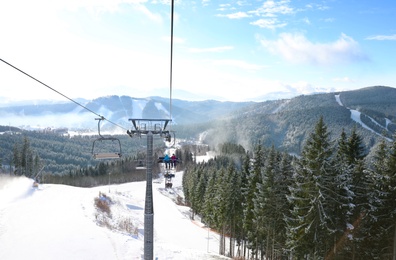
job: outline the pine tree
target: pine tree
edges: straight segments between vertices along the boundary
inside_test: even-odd
[[[381,141],[378,145],[372,162],[370,162],[371,167],[367,169],[361,167],[355,172],[361,172],[361,174],[354,174],[354,191],[355,195],[354,200],[354,205],[355,205],[353,218],[354,228],[353,237],[354,241],[352,255],[356,259],[378,259],[379,255],[381,255],[381,232],[382,227],[381,226],[382,212],[384,200],[384,175],[386,168],[387,147],[384,141]]]
[[[286,196],[282,181],[284,180],[280,173],[280,156],[273,146],[268,153],[266,160],[264,169],[262,173],[262,183],[257,183],[257,191],[254,203],[255,220],[258,232],[258,238],[265,243],[262,254],[268,259],[275,259],[282,255],[282,250],[284,247],[284,237],[285,231],[283,221],[283,208],[285,210]]]
[[[189,202],[191,203],[192,215],[192,219],[194,219],[195,214],[199,214],[201,212],[203,203],[203,199],[206,187],[206,182],[207,182],[203,166],[199,165],[199,166],[195,168],[193,172],[192,172],[188,182],[189,196]]]
[[[347,159],[349,164],[352,165],[356,164],[358,161],[363,159],[366,155],[362,137],[358,135],[356,127],[356,125],[352,130],[350,137],[348,138],[347,147],[348,152],[347,155]]]
[[[354,127],[349,138],[347,136],[344,130],[343,130],[339,139],[334,163],[335,167],[333,179],[334,179],[334,183],[333,187],[334,191],[334,210],[333,214],[334,230],[334,244],[333,248],[329,253],[332,257],[336,256],[348,258],[353,250],[353,231],[357,228],[355,219],[359,217],[359,214],[354,213],[356,206],[356,196],[358,193],[358,189],[354,186],[358,179],[362,178],[363,174],[363,169],[364,148],[361,137],[356,133],[356,127]]]
[[[248,197],[249,191],[249,186],[248,177],[251,170],[251,161],[250,157],[248,153],[246,153],[246,155],[243,161],[243,163],[241,173],[241,201],[242,211],[243,213],[241,217],[240,233],[238,238],[237,236],[237,238],[243,249],[238,251],[238,256],[242,257],[240,256],[246,257],[246,248],[247,250],[246,243],[247,240],[246,235],[246,227],[244,222],[245,220],[245,209],[248,205],[247,201],[249,200],[245,199]]]
[[[303,149],[301,158],[295,170],[294,179],[295,183],[290,188],[291,193],[288,198],[293,207],[291,211],[291,216],[288,220],[288,243],[292,250],[295,256],[299,259],[307,257],[312,258],[324,257],[331,246],[330,237],[332,230],[332,194],[331,189],[333,184],[329,174],[332,170],[331,160],[332,152],[327,129],[322,116],[315,127],[314,131],[309,137],[306,144]]]
[[[229,201],[227,201],[228,196],[227,195],[227,191],[228,187],[226,179],[226,172],[225,168],[221,167],[217,172],[216,192],[217,194],[214,201],[215,212],[215,226],[219,231],[220,235],[219,250],[219,254],[225,255],[225,236],[227,224],[227,210]]]
[[[387,194],[388,195],[385,202],[385,207],[388,212],[388,222],[389,232],[387,237],[389,238],[389,247],[390,245],[389,253],[392,257],[392,259],[396,259],[396,133],[393,137],[393,141],[389,156],[387,161],[386,178],[386,186],[388,191]]]
[[[379,247],[378,249],[381,253],[380,257],[383,259],[396,259],[396,133],[393,138],[395,138],[384,161],[385,165],[381,173],[377,172],[378,174],[382,175],[381,181],[381,186],[378,186],[381,192],[381,199],[376,214],[377,218],[378,233]]]
[[[278,199],[276,212],[278,216],[277,227],[278,231],[276,235],[277,248],[282,249],[282,255],[281,259],[286,259],[288,254],[286,249],[287,247],[286,243],[287,239],[287,220],[290,216],[291,206],[287,198],[289,194],[289,188],[292,184],[294,169],[293,171],[294,158],[287,153],[282,153],[278,168],[278,172],[276,178],[278,184],[278,188],[277,190],[278,194],[277,199]]]
[[[26,175],[27,162],[27,158],[29,151],[29,142],[26,136],[24,138],[23,146],[22,144],[21,156],[20,154],[21,161],[22,175]]]
[[[210,170],[209,174],[208,181],[206,188],[205,193],[203,200],[204,200],[202,211],[202,215],[203,221],[206,225],[213,228],[216,222],[215,215],[215,201],[217,194],[216,188],[217,176],[215,171],[211,170]]]
[[[230,234],[230,247],[229,245],[230,251],[229,256],[234,257],[235,240],[239,235],[241,231],[239,223],[242,223],[243,210],[242,205],[241,180],[241,175],[232,164],[228,168],[228,176],[227,180],[229,185],[228,189],[228,195],[229,203],[227,212],[229,229],[230,231],[229,236]]]
[[[261,144],[258,144],[256,148],[254,153],[254,157],[253,166],[247,177],[247,184],[245,193],[244,218],[243,224],[248,244],[247,246],[252,252],[253,256],[257,255],[259,243],[258,239],[257,232],[258,227],[254,221],[256,219],[254,209],[254,198],[256,197],[257,189],[257,185],[261,180],[261,171],[264,164],[264,159],[263,150]]]
[[[15,168],[14,172],[15,172],[16,175],[20,175],[22,174],[21,167],[21,155],[20,150],[18,146],[18,144],[15,144],[13,148],[13,157],[12,162]]]

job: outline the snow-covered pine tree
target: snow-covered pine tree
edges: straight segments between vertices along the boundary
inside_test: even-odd
[[[254,152],[253,165],[247,177],[247,183],[245,195],[245,203],[243,213],[244,211],[244,217],[243,226],[246,233],[247,246],[251,251],[253,257],[257,256],[259,244],[257,232],[258,227],[254,221],[256,219],[254,209],[254,199],[256,195],[257,191],[257,183],[261,182],[261,171],[264,164],[264,158],[262,145],[258,144],[256,147]]]
[[[355,221],[354,210],[355,206],[354,202],[357,191],[354,186],[354,179],[363,175],[362,160],[365,155],[365,151],[361,137],[356,133],[356,127],[354,127],[349,138],[347,136],[344,130],[344,128],[338,140],[337,150],[334,163],[335,167],[334,174],[334,183],[333,187],[334,195],[334,212],[333,216],[334,230],[334,244],[333,249],[329,252],[328,256],[346,258],[350,258],[353,250],[353,233],[359,223]]]
[[[275,202],[276,204],[275,198],[276,194],[274,194],[275,190],[276,190],[274,177],[277,165],[276,162],[276,152],[273,146],[268,152],[264,166],[261,171],[261,181],[257,183],[257,190],[253,199],[253,222],[256,228],[256,239],[258,243],[258,254],[263,256],[264,255],[271,259],[272,252],[271,247],[273,243],[275,228],[274,218]]]
[[[382,192],[380,193],[381,199],[376,213],[377,221],[376,225],[377,227],[378,246],[377,250],[381,253],[378,257],[382,259],[396,259],[396,133],[393,137],[394,139],[386,155],[384,162],[384,168],[377,169],[377,173],[380,177],[381,182],[378,186],[378,189]]]
[[[278,191],[278,200],[277,209],[280,214],[279,218],[277,222],[277,228],[280,232],[276,236],[276,241],[279,245],[279,247],[283,250],[281,259],[286,259],[289,254],[286,243],[287,239],[287,220],[290,216],[290,212],[291,206],[288,201],[287,197],[289,193],[289,188],[292,184],[294,171],[293,168],[294,160],[295,158],[283,151],[279,164],[276,179],[279,184]]]
[[[204,197],[203,199],[204,201],[202,209],[202,219],[205,224],[210,227],[214,227],[216,221],[215,214],[215,199],[217,195],[216,186],[217,178],[216,171],[210,168],[208,176],[208,181]]]
[[[321,116],[314,130],[309,137],[306,144],[303,149],[301,157],[295,170],[294,179],[294,184],[291,185],[288,199],[292,206],[291,215],[288,219],[288,245],[293,252],[293,256],[299,259],[307,258],[310,259],[323,258],[332,246],[332,241],[329,239],[333,229],[332,224],[332,210],[333,203],[330,203],[332,199],[329,191],[333,184],[329,174],[333,169],[331,163],[332,151],[329,139],[329,133],[322,117]]]
[[[192,198],[191,199],[192,203],[191,207],[194,212],[198,214],[200,214],[202,210],[204,200],[203,200],[207,184],[207,178],[208,180],[206,168],[202,167],[198,167],[194,175],[194,185],[192,194],[193,194]]]
[[[249,193],[249,186],[248,177],[251,170],[251,159],[249,155],[249,153],[247,153],[243,161],[241,172],[241,191],[242,197],[241,195],[242,212],[243,212],[241,221],[239,239],[238,237],[236,238],[240,240],[241,247],[238,252],[237,256],[242,257],[246,257],[247,246],[246,245],[247,240],[246,235],[246,229],[244,221],[245,219],[245,210],[248,204],[247,202],[248,202],[247,198]]]
[[[269,259],[277,259],[281,257],[285,246],[284,240],[285,234],[284,215],[285,204],[287,204],[283,180],[285,179],[281,175],[280,168],[281,154],[276,151],[274,146],[272,146],[267,155],[264,168],[262,172],[262,183],[257,183],[257,191],[254,203],[254,209],[258,230],[258,236],[263,242],[262,255]]]
[[[387,196],[384,203],[385,208],[387,212],[387,222],[386,226],[388,226],[386,237],[388,238],[389,252],[390,259],[396,259],[396,134],[394,134],[393,139],[392,145],[390,149],[389,155],[387,159],[386,176],[385,181],[387,192]]]
[[[228,193],[230,201],[229,202],[227,216],[228,214],[228,220],[230,240],[229,251],[229,256],[233,258],[235,254],[234,250],[235,246],[235,240],[239,235],[241,231],[240,227],[240,223],[242,223],[243,210],[242,205],[241,180],[241,175],[236,169],[233,165],[230,165],[228,169],[228,175],[229,189]]]
[[[381,247],[381,223],[384,193],[383,190],[383,178],[386,167],[387,147],[385,141],[381,141],[376,148],[373,160],[369,163],[371,168],[360,170],[359,168],[356,172],[361,174],[354,174],[353,184],[354,186],[354,205],[355,205],[353,217],[355,229],[353,233],[353,244],[352,257],[355,259],[380,259],[381,251],[379,248]]]

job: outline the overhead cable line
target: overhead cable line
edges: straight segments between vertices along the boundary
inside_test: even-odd
[[[11,64],[4,60],[0,58],[0,62],[1,61],[18,71],[29,77],[34,80],[48,88],[60,95],[64,97],[74,103],[90,112],[99,117],[100,117],[101,120],[105,120],[112,124],[125,130],[127,130],[127,129],[107,119],[90,109],[78,102],[70,98],[53,88],[39,80],[20,69]]]
[[[170,59],[170,101],[169,108],[170,120],[172,120],[172,82],[173,76],[172,78],[173,72],[173,30],[174,12],[174,0],[172,0],[171,3],[171,34]]]

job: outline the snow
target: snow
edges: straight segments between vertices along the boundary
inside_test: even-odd
[[[133,113],[132,118],[143,118],[142,116],[143,110],[148,101],[146,100],[133,100],[133,104],[132,111]]]
[[[340,99],[340,95],[338,94],[336,95],[335,96],[336,101],[340,106],[344,106],[343,105]]]
[[[63,185],[47,184],[40,184],[38,188],[32,188],[33,180],[23,177],[10,177],[6,175],[0,175],[0,259],[4,260],[11,259],[85,259],[143,259],[144,245],[144,207],[146,182],[138,182],[89,188],[80,188]],[[183,172],[176,172],[172,189],[164,189],[164,178],[153,180],[154,221],[154,259],[228,259],[217,254],[219,239],[218,234],[207,229],[201,222],[190,220],[190,208],[175,204],[177,196],[183,196],[181,184]],[[111,200],[111,218],[107,218],[109,228],[99,225],[99,220],[106,219],[106,214],[99,211],[95,208],[94,199],[99,197],[99,193],[103,194]],[[135,227],[130,233],[117,228],[122,221],[126,221]]]
[[[364,128],[372,132],[373,133],[385,138],[389,141],[391,141],[392,140],[388,138],[383,136],[381,133],[378,133],[363,122],[361,120],[361,112],[357,111],[359,110],[354,110],[347,107],[348,111],[349,109],[351,113],[351,119],[362,126]],[[340,99],[340,95],[338,94],[339,95],[335,95],[336,102],[341,106],[344,106]],[[385,129],[384,127],[377,122],[372,118],[368,116],[366,117],[369,117],[371,121],[380,127]],[[388,125],[388,120],[387,123]]]
[[[359,124],[364,128],[376,134],[377,134],[376,132],[364,123],[362,122],[360,118],[361,114],[361,112],[358,112],[360,111],[350,109],[351,113],[351,119],[353,120]]]

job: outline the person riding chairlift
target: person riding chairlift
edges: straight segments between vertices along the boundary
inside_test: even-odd
[[[172,162],[171,163],[174,168],[176,168],[177,158],[174,153],[173,155],[172,153],[171,160]]]
[[[171,159],[168,154],[165,154],[164,158],[163,159],[164,163],[165,162],[166,169],[170,169],[171,163]]]

